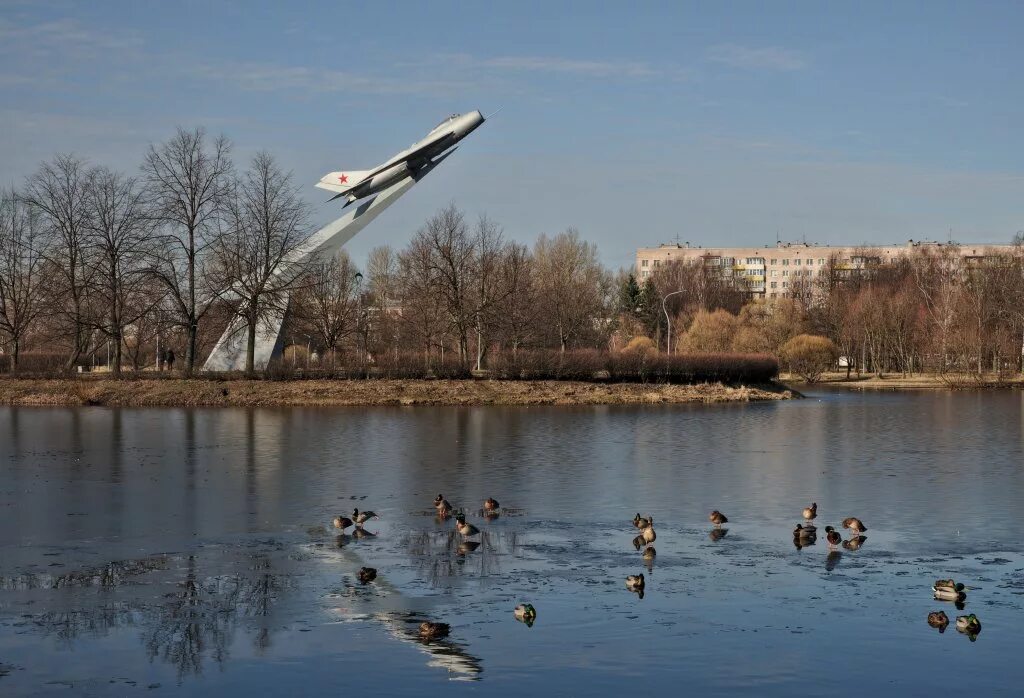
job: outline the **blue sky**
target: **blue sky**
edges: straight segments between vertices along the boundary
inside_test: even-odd
[[[268,149],[293,171],[323,223],[337,210],[312,184],[328,170],[369,168],[407,146],[450,112],[502,109],[449,160],[350,244],[357,261],[376,243],[403,244],[430,213],[452,200],[474,215],[485,212],[522,242],[573,226],[598,244],[606,264],[629,265],[636,246],[680,239],[699,244],[772,244],[776,236],[825,243],[882,243],[927,238],[1004,242],[1024,227],[1024,41],[1024,2],[714,3],[430,3],[172,2],[0,2],[0,183],[15,183],[56,152],[77,152],[93,161],[135,172],[148,143],[168,138],[176,125],[201,125],[232,138],[240,166],[258,149]]]

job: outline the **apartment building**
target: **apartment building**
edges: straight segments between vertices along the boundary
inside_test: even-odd
[[[774,246],[752,247],[705,247],[674,243],[651,248],[638,248],[636,254],[636,276],[641,282],[662,266],[678,261],[701,263],[756,297],[766,298],[787,296],[804,281],[814,281],[826,268],[830,261],[834,260],[833,269],[842,274],[852,274],[874,265],[889,263],[923,248],[943,248],[945,243],[909,240],[905,245],[859,246],[812,245],[805,243],[778,243]],[[1011,254],[1018,249],[1011,245],[969,244],[955,247],[966,259],[981,260],[993,256]]]

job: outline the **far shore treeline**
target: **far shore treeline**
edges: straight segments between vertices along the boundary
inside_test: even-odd
[[[404,248],[376,247],[359,270],[345,254],[300,267],[289,260],[313,231],[310,213],[290,175],[264,152],[241,168],[232,161],[229,140],[181,128],[167,142],[150,146],[137,172],[118,172],[71,155],[58,155],[0,198],[0,373],[43,375],[106,367],[115,375],[157,370],[167,349],[178,356],[173,368],[187,375],[198,369],[234,313],[247,323],[251,374],[253,337],[267,313],[288,306],[284,355],[265,372],[273,377],[301,373],[343,377],[492,377],[675,382],[764,382],[778,375],[779,364],[811,381],[830,368],[857,372],[997,377],[1024,371],[1024,259],[1018,234],[1015,253],[971,261],[950,244],[925,247],[892,263],[869,265],[853,274],[834,258],[817,278],[795,283],[786,298],[753,301],[742,284],[699,262],[665,264],[640,284],[630,270],[611,271],[600,263],[597,248],[574,229],[539,235],[531,247],[505,239],[499,223],[484,216],[471,218],[451,204],[425,222]]]

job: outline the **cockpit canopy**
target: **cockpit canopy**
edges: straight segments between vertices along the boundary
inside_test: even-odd
[[[433,130],[437,130],[448,123],[458,118],[461,114],[454,113],[437,124]]]

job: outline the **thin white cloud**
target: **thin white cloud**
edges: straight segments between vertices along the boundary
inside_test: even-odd
[[[735,44],[721,44],[708,48],[705,55],[709,62],[718,63],[745,70],[760,70],[782,72],[789,72],[801,70],[807,67],[808,62],[806,57],[800,52],[790,49],[772,46],[766,47],[752,47]]]
[[[463,85],[453,82],[373,76],[342,71],[312,68],[304,66],[287,66],[253,63],[232,64],[206,64],[197,68],[193,73],[203,78],[216,81],[233,83],[241,89],[249,91],[295,91],[311,93],[327,93],[348,92],[366,94],[412,94],[435,93],[460,89]]]
[[[6,20],[0,19],[0,45],[6,45],[8,49],[22,53],[26,51],[38,54],[55,52],[78,55],[85,53],[95,54],[102,51],[137,49],[143,45],[142,40],[135,35],[107,30],[99,31],[88,28],[72,19],[65,18],[55,20],[25,24],[19,24]]]
[[[548,56],[517,56],[511,55],[480,60],[477,64],[484,68],[569,74],[600,78],[620,77],[637,78],[655,77],[664,72],[644,62],[628,61],[615,61],[581,60]]]

